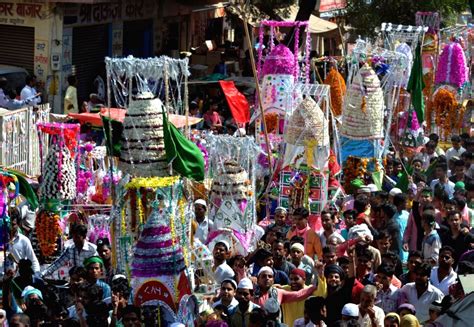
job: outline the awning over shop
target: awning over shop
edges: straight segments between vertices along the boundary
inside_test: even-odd
[[[100,113],[70,113],[68,116],[81,122],[82,123],[87,123],[93,126],[99,127],[103,126],[103,122],[101,116],[103,116],[122,123],[125,117],[126,110],[117,108],[103,108]],[[186,117],[183,115],[168,114],[168,118],[170,122],[178,128],[186,127]],[[203,118],[192,117],[188,116],[188,125],[194,125],[200,122]]]
[[[327,21],[318,17],[314,15],[311,15],[309,21],[309,29],[311,34],[320,34],[330,32],[337,29],[337,24]],[[276,10],[277,14],[285,21],[294,21],[297,15],[299,8],[295,5],[289,8],[289,9],[285,11],[281,10]]]

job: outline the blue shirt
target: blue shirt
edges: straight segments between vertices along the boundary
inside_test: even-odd
[[[275,284],[284,285],[288,285],[289,283],[289,279],[287,274],[283,271],[272,268],[274,273],[274,282]],[[251,274],[252,276],[257,277],[259,272],[262,267],[255,263],[254,262],[253,268]]]
[[[399,226],[400,235],[400,239],[403,240],[403,236],[408,222],[409,216],[409,212],[405,210],[400,211],[402,212],[396,212],[393,218]],[[400,259],[403,263],[407,262],[408,258],[408,252],[403,251],[402,247],[401,249],[400,247],[399,252]]]
[[[110,286],[103,281],[101,280],[97,280],[96,285],[100,286],[102,288],[103,292],[103,299],[110,298],[111,296],[111,290]]]

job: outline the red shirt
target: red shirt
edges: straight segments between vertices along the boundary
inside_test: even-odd
[[[352,293],[351,298],[352,296],[352,302],[356,304],[359,304],[362,291],[364,287],[365,286],[361,283],[356,279],[355,278],[354,284],[352,289]]]

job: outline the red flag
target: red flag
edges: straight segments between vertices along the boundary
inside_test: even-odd
[[[250,108],[247,100],[244,95],[237,90],[233,81],[223,81],[219,81],[219,82],[223,90],[225,95],[233,117],[236,123],[246,123],[250,121]]]

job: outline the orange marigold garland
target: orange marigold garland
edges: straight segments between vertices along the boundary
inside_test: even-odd
[[[446,138],[450,137],[453,128],[460,128],[462,125],[463,114],[458,109],[459,106],[454,93],[448,90],[441,88],[436,91],[432,105],[432,109],[435,115],[435,121],[436,125],[440,128],[440,136]]]
[[[346,84],[344,79],[341,75],[336,68],[332,67],[329,72],[324,81],[324,84],[330,85],[331,104],[331,108],[334,115],[338,116],[342,114],[343,98],[346,93]]]
[[[56,213],[45,211],[40,211],[36,219],[36,231],[40,249],[42,254],[47,257],[53,255],[57,250],[57,242],[58,238],[61,234],[60,221],[60,217],[58,213]]]
[[[423,92],[425,99],[425,119],[427,126],[427,130],[431,132],[432,116],[432,109],[433,105],[432,96],[434,81],[434,73],[435,72],[431,71],[423,75],[423,79],[425,84],[425,89],[424,87]]]

